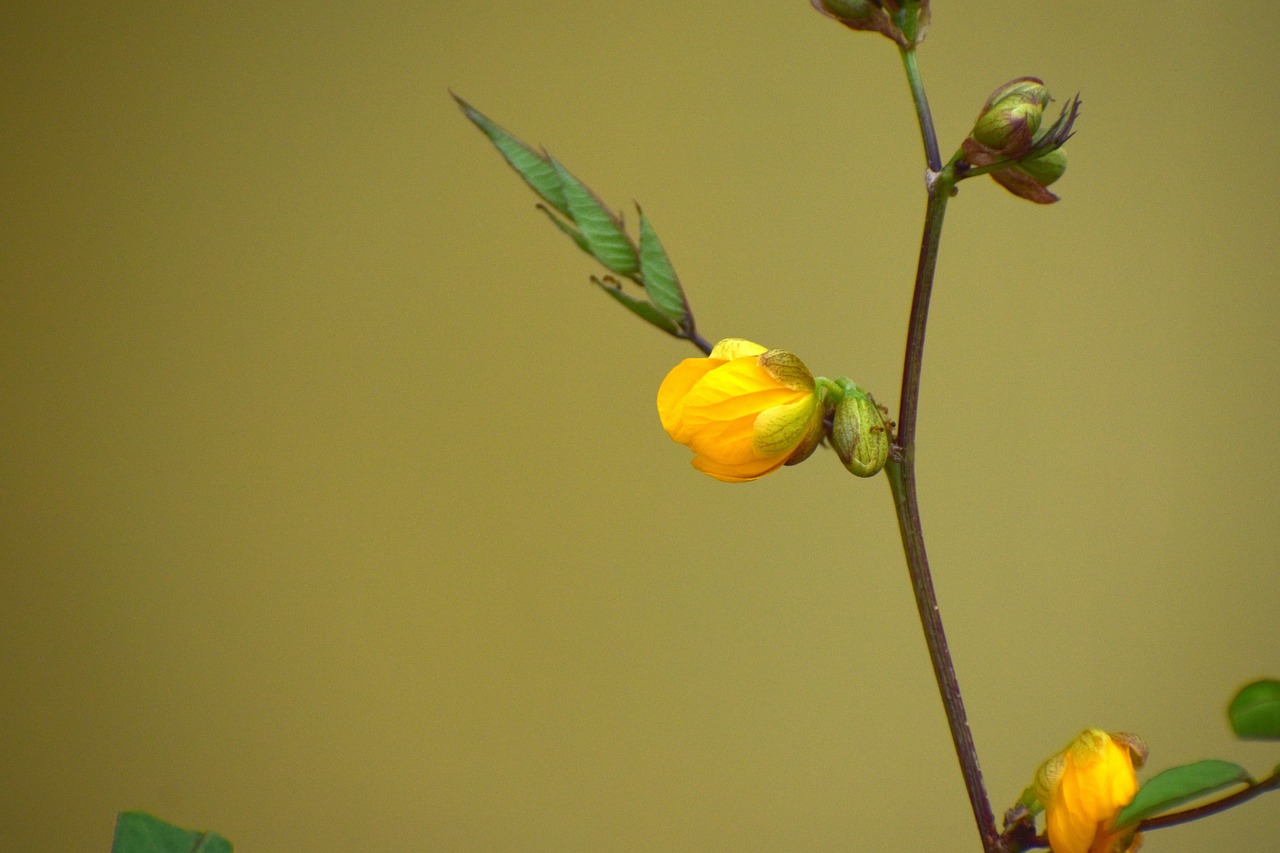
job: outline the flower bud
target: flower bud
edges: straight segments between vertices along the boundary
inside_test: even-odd
[[[1013,194],[1037,203],[1051,203],[1058,201],[1058,196],[1046,188],[1056,181],[1065,173],[1066,165],[1065,153],[1060,147],[1036,156],[1027,158],[1008,168],[991,173],[991,178]]]
[[[854,28],[871,23],[874,18],[884,16],[884,12],[879,3],[871,2],[867,0],[811,0],[812,5],[821,13]]]
[[[1057,181],[1065,172],[1067,164],[1065,153],[1060,147],[1036,156],[1026,158],[1020,161],[1017,168],[1045,187]]]
[[[980,114],[969,138],[988,151],[1012,157],[1028,149],[1040,125],[1044,109],[1049,99],[1048,91],[1041,80],[1029,76],[1011,81],[993,92]]]
[[[756,479],[787,464],[796,464],[811,454],[822,438],[824,410],[812,375],[797,356],[782,350],[770,350],[743,339],[727,339],[715,345],[709,357],[686,359],[667,375],[658,392],[657,405],[662,423],[672,439],[689,447],[694,452],[693,467],[725,482],[742,482]]]
[[[882,469],[888,458],[890,441],[883,414],[873,399],[856,389],[849,389],[835,409],[831,431],[831,443],[842,462],[851,473],[861,477],[872,477]]]
[[[1139,737],[1129,734],[1110,734],[1096,729],[1083,731],[1062,751],[1045,762],[1037,772],[1034,784],[1036,797],[1045,808],[1047,837],[1054,853],[1090,853],[1094,851],[1125,851],[1134,849],[1133,829],[1114,830],[1114,818],[1132,799],[1137,790],[1135,765],[1141,767],[1147,750]]]
[[[916,0],[912,3],[901,0],[811,0],[811,4],[818,11],[852,29],[878,32],[893,40],[904,48],[909,48],[923,41],[931,18],[929,0]]]

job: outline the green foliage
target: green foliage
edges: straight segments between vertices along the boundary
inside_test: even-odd
[[[621,281],[608,277],[603,281],[592,278],[612,298],[647,322],[676,337],[697,341],[693,319],[684,293],[667,254],[647,218],[640,212],[640,247],[627,235],[621,218],[607,208],[593,192],[550,155],[537,151],[493,122],[455,94],[455,99],[467,117],[488,137],[505,159],[544,202],[538,208],[583,251],[589,253],[610,271],[644,287],[646,299],[642,299],[625,292]]]
[[[507,161],[539,196],[566,217],[570,217],[568,203],[558,175],[547,156],[540,154],[493,122],[456,95],[454,97],[467,117],[484,132]]]
[[[687,322],[688,312],[683,292],[669,258],[646,216],[640,210],[640,261],[644,287],[653,305],[667,317],[682,325]]]
[[[1237,737],[1244,739],[1280,739],[1280,680],[1265,679],[1248,684],[1237,693],[1228,707],[1228,716],[1233,730]]]
[[[681,336],[680,330],[673,321],[648,302],[632,296],[623,290],[617,280],[610,277],[605,281],[592,276],[592,281],[601,287],[606,293],[635,314],[653,325],[677,337]]]
[[[627,275],[638,272],[640,267],[636,249],[623,229],[620,219],[610,212],[596,196],[557,161],[552,158],[551,163],[555,170],[568,203],[570,217],[585,239],[589,250],[606,268],[618,274]]]
[[[1128,826],[1192,800],[1197,799],[1234,784],[1251,782],[1251,778],[1245,769],[1231,762],[1210,759],[1168,769],[1147,781],[1140,789],[1130,804],[1117,815],[1116,826]]]
[[[545,205],[539,204],[536,208],[545,214],[552,224],[573,240],[580,250],[589,254],[592,252],[586,238],[574,226],[555,214]]]
[[[144,812],[120,812],[117,819],[111,853],[232,853],[232,845],[228,840],[215,833],[186,830],[168,823]]]

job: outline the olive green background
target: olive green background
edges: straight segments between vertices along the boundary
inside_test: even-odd
[[[449,88],[525,139],[543,144],[632,222],[639,199],[671,253],[707,337],[741,336],[796,351],[816,373],[851,376],[894,408],[923,200],[921,147],[895,48],[881,37],[846,32],[801,1],[745,3],[544,1],[540,3],[7,4],[1,15],[0,296],[0,848],[16,850],[106,850],[116,811],[135,808],[228,835],[240,850],[974,850],[978,846],[914,611],[885,482],[850,478],[828,452],[751,485],[725,485],[697,474],[658,426],[653,396],[667,369],[696,351],[636,321],[587,283],[596,268],[534,210],[534,198],[452,103]],[[1280,558],[1280,344],[1277,6],[1208,13],[1200,2],[938,2],[921,61],[945,155],[956,148],[991,89],[1026,73],[1086,102],[1057,205],[1038,208],[981,179],[964,183],[947,219],[924,374],[918,457],[924,520],[944,615],[997,814],[1014,802],[1039,762],[1086,726],[1142,733],[1156,769],[1209,756],[1239,761],[1261,776],[1280,760],[1280,744],[1235,742],[1222,711],[1240,683],[1280,672],[1276,571]],[[1272,795],[1219,818],[1149,836],[1151,851],[1262,850],[1280,836],[1280,798]]]

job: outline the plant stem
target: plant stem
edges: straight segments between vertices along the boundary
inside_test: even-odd
[[[913,48],[901,51],[921,130],[929,171],[927,183],[928,197],[909,322],[903,372],[895,456],[885,467],[893,497],[910,578],[928,650],[971,806],[985,853],[997,853],[1001,840],[990,804],[939,611],[925,547],[915,479],[915,435],[927,316],[946,207],[957,179],[950,164],[943,170],[933,124]]]
[[[929,169],[934,172],[940,171],[942,167],[936,134],[918,66],[914,47],[900,50],[916,110],[925,151],[926,162]]]
[[[897,443],[903,454],[903,463],[913,465],[916,426],[925,337],[932,288],[946,207],[954,187],[954,177],[949,167],[945,172],[936,175],[929,185],[929,191],[913,296],[909,319],[897,425]]]

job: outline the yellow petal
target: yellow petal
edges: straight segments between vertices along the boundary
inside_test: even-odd
[[[732,465],[752,463],[762,456],[753,449],[755,415],[750,415],[743,418],[709,423],[690,432],[686,443],[695,454],[726,464]]]
[[[671,434],[679,419],[684,400],[688,393],[707,373],[724,364],[721,359],[692,358],[684,360],[669,372],[658,390],[657,405],[661,421],[665,429]]]
[[[707,373],[697,387],[700,394],[718,394],[722,396],[733,396],[750,393],[755,391],[782,387],[758,363],[757,357],[747,356],[723,362]]]
[[[699,386],[687,396],[682,416],[688,425],[697,425],[745,417],[754,417],[764,411],[802,401],[807,395],[786,389],[772,388],[736,395],[724,395],[717,389]]]
[[[735,338],[728,338],[720,341],[713,347],[710,357],[729,360],[749,356],[758,356],[768,349],[745,339]]]
[[[726,465],[718,463],[703,456],[696,456],[692,461],[693,467],[718,479],[725,482],[745,482],[753,480],[780,468],[785,463],[785,456],[756,460],[753,464],[731,465]]]

